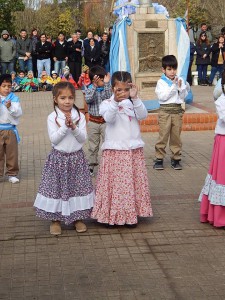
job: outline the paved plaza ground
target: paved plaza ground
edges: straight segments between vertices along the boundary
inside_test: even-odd
[[[214,131],[192,132],[182,132],[183,150],[182,159],[183,171],[171,170],[169,156],[165,162],[165,171],[153,171],[154,146],[158,133],[144,133],[143,137],[146,143],[145,152],[149,176],[154,214],[153,218],[141,219],[137,228],[131,229],[120,227],[108,229],[92,220],[87,221],[88,231],[83,234],[76,233],[72,226],[64,226],[62,236],[54,237],[49,235],[49,222],[35,218],[33,204],[40,180],[42,168],[51,145],[46,130],[46,117],[52,110],[51,92],[40,92],[29,94],[20,93],[23,110],[19,131],[21,135],[20,154],[20,183],[13,185],[6,181],[0,181],[0,299],[9,300],[90,300],[131,300],[172,299],[185,300],[194,299],[209,300],[225,299],[225,231],[199,222],[199,204],[197,200],[208,169],[212,149]],[[195,87],[196,101],[201,105],[213,110],[212,87]]]

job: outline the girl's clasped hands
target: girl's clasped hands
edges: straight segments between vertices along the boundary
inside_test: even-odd
[[[71,117],[71,113],[66,113],[65,116],[66,117],[65,124],[67,127],[72,129],[73,130],[77,129],[76,128],[76,123],[73,122]]]

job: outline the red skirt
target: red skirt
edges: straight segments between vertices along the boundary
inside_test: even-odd
[[[140,148],[126,151],[122,150],[105,150],[103,151],[100,165],[96,185],[96,191],[95,202],[91,217],[98,220],[98,222],[112,225],[137,224],[137,216],[145,217],[149,217],[153,215],[152,212],[149,187],[147,173],[144,156],[143,148]]]
[[[216,227],[225,227],[225,135],[216,135],[215,137],[213,150],[212,157],[208,174],[205,181],[205,184],[200,194],[199,201],[201,201],[200,214],[200,222],[208,222]]]

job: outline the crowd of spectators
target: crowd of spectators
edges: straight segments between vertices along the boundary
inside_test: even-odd
[[[195,63],[197,67],[199,85],[205,86],[214,84],[213,83],[214,78],[217,73],[220,78],[224,68],[225,52],[225,27],[222,28],[220,33],[219,33],[214,40],[211,33],[206,23],[202,23],[201,26],[194,37],[193,31],[191,28],[189,29],[190,45],[190,62],[188,76],[188,82],[192,85],[192,79],[191,72],[192,66],[194,59],[194,55],[196,52],[196,58]],[[210,76],[207,76],[208,66],[211,65],[211,69]]]
[[[71,81],[77,89],[78,81],[83,82],[80,78],[82,74],[82,66],[86,65],[86,74],[88,69],[94,66],[99,65],[105,68],[106,72],[110,72],[109,57],[112,28],[111,26],[108,32],[103,32],[101,37],[91,31],[89,31],[84,39],[81,39],[81,31],[77,30],[68,38],[60,31],[55,41],[44,33],[38,34],[38,30],[34,28],[29,37],[26,29],[21,29],[20,33],[18,38],[11,38],[7,30],[2,30],[0,41],[0,65],[2,74],[8,73],[12,75],[14,91],[24,91],[51,90],[55,83],[53,77],[57,76],[57,80],[62,80],[66,79]],[[43,85],[43,75],[47,76],[47,81]]]

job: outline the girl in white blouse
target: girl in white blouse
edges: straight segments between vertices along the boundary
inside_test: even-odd
[[[218,91],[220,87],[216,86],[214,93],[216,110],[218,115],[218,119],[217,124],[215,130],[215,135],[213,151],[209,170],[205,180],[205,184],[203,188],[199,197],[199,201],[201,201],[200,216],[200,222],[208,222],[216,227],[225,227],[225,174],[224,170],[225,162],[225,71],[223,71],[222,75],[220,88],[221,92]]]
[[[50,227],[50,233],[54,235],[61,235],[61,226],[60,222],[67,224],[73,223],[77,232],[85,232],[87,229],[82,220],[90,217],[91,210],[93,206],[93,189],[88,166],[82,147],[87,137],[85,116],[80,112],[74,103],[75,99],[75,88],[70,82],[60,82],[54,86],[53,90],[54,110],[48,117],[48,133],[52,145],[52,149],[47,159],[43,170],[41,183],[38,192],[34,205],[36,209],[36,213],[38,217],[52,221]]]
[[[135,226],[138,221],[137,216],[148,217],[152,216],[152,212],[147,173],[143,150],[144,143],[141,137],[139,125],[138,121],[147,117],[147,111],[142,101],[138,98],[136,85],[132,84],[130,72],[115,72],[112,77],[113,96],[109,99],[102,102],[100,106],[100,113],[106,122],[105,139],[102,146],[103,151],[96,184],[96,193],[95,202],[92,215],[98,222],[113,225],[124,225]]]

